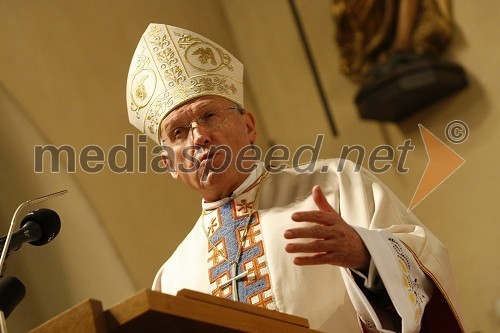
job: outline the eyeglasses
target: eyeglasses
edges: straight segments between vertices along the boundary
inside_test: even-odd
[[[220,110],[212,111],[208,111],[197,116],[196,119],[192,121],[187,125],[177,126],[166,131],[168,137],[161,139],[162,143],[165,143],[173,145],[182,143],[186,141],[189,135],[190,131],[193,127],[193,123],[197,123],[198,125],[208,129],[212,130],[222,125],[227,122],[227,118],[223,112],[227,110],[237,110],[243,113],[244,109],[233,107]]]

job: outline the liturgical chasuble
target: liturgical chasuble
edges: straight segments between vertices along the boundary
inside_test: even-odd
[[[174,294],[185,288],[232,299],[236,296],[239,301],[307,318],[312,328],[326,332],[389,332],[393,331],[418,332],[422,326],[430,332],[433,326],[441,327],[447,321],[447,332],[463,332],[457,311],[455,293],[447,250],[425,226],[372,174],[348,161],[336,160],[317,161],[314,165],[305,165],[276,172],[267,172],[261,163],[232,196],[213,203],[202,203],[202,214],[192,230],[159,271],[153,284],[153,290]],[[352,225],[364,241],[372,258],[367,276],[355,271],[331,265],[295,266],[292,259],[298,254],[290,254],[285,251],[286,240],[283,235],[286,229],[305,225],[293,222],[290,217],[294,211],[318,210],[311,195],[312,186],[319,184],[329,202],[347,223]],[[377,297],[379,293],[388,300],[381,311]]]

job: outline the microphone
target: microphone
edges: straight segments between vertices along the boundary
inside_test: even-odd
[[[58,214],[52,210],[44,208],[40,208],[27,214],[23,219],[21,223],[21,228],[13,234],[9,245],[8,252],[18,250],[21,246],[23,244],[27,242],[33,245],[38,246],[45,245],[54,239],[59,232],[61,224]],[[7,236],[0,238],[0,250],[4,248]]]
[[[0,280],[0,309],[4,314],[5,318],[7,318],[18,304],[22,301],[26,293],[26,289],[22,282],[18,279],[14,277],[5,277]]]
[[[10,244],[14,231],[17,222],[17,218],[21,210],[25,208],[26,206],[44,201],[66,194],[69,191],[65,190],[60,191],[56,192],[33,199],[28,200],[20,204],[15,211],[10,224],[9,230],[6,236],[3,240],[2,249],[0,257],[0,278],[3,274],[4,266],[7,255],[7,253],[10,248]],[[57,234],[60,228],[60,222],[59,218],[55,212],[52,212],[52,216],[55,214],[59,222],[55,222],[59,225],[57,228],[57,232],[47,233],[50,235],[44,244],[48,242],[54,238]],[[0,329],[4,330],[4,320],[0,320]],[[36,242],[38,241],[29,239],[28,242]],[[0,319],[4,318],[3,317],[0,311]],[[16,249],[17,249],[21,246],[19,244]],[[43,245],[42,243],[37,245]],[[31,213],[27,215],[28,217]]]

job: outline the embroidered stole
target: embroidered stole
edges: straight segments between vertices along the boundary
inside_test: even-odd
[[[208,260],[208,271],[212,294],[220,297],[232,299],[233,295],[232,284],[228,283],[224,286],[225,282],[247,271],[247,276],[237,279],[237,287],[238,301],[269,309],[276,309],[270,283],[270,279],[262,240],[259,213],[253,212],[256,188],[255,183],[250,189],[231,201],[205,215],[204,222],[204,227],[211,243],[217,247],[217,252],[209,243]],[[235,260],[247,226],[247,222],[250,223],[239,259],[237,263],[237,270],[235,275],[231,275],[231,264],[223,256],[231,260]]]

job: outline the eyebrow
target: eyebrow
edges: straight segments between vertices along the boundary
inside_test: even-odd
[[[209,107],[214,107],[220,104],[220,101],[216,100],[202,100],[195,106],[201,110],[199,110],[200,114],[208,110],[205,109]],[[161,129],[172,129],[176,127],[180,124],[182,124],[183,123],[179,120],[174,118],[173,120],[169,121],[169,123],[164,127]],[[233,102],[234,106],[237,106],[237,104]],[[220,106],[220,108],[225,108],[222,106]]]
[[[189,118],[182,115],[181,115],[176,118],[171,119],[163,126],[163,130],[167,131],[167,132],[172,129],[176,128],[180,126],[185,126],[185,123],[187,123],[187,121],[192,121],[191,117],[189,120],[182,118]],[[206,109],[215,103],[205,103],[205,104],[198,106],[199,110],[197,110],[196,115],[197,116],[198,116],[208,111],[210,111]]]
[[[173,120],[169,122],[163,127],[162,132],[166,135],[168,135],[170,131],[176,128],[185,126],[185,122],[179,119],[175,120]]]

